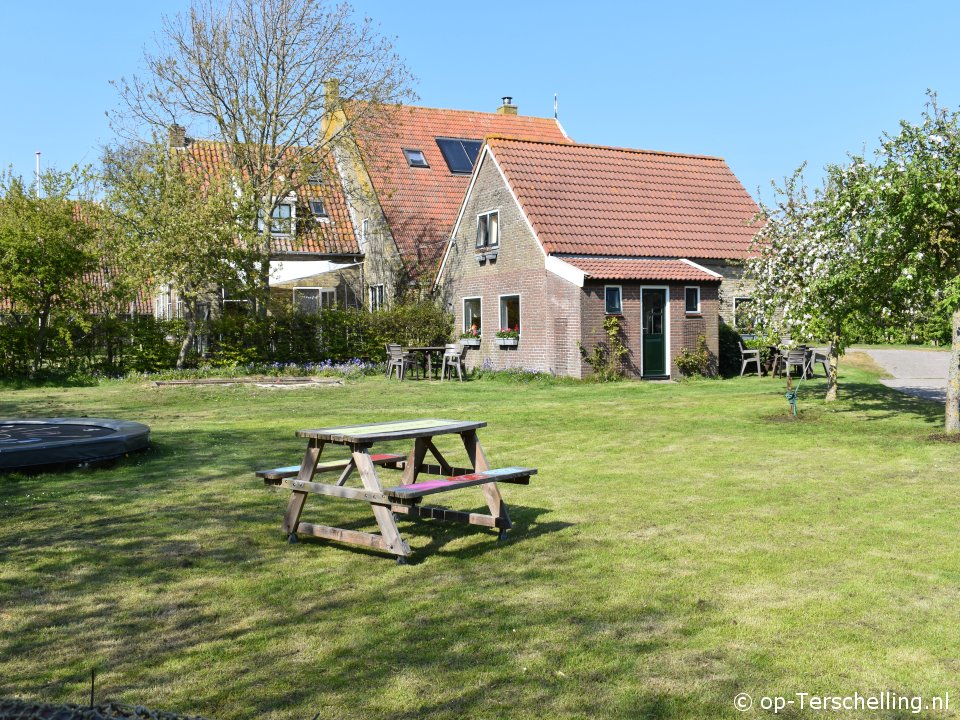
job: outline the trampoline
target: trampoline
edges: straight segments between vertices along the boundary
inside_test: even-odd
[[[150,428],[144,424],[114,419],[85,418],[0,418],[0,471],[19,470],[49,466],[73,466],[105,462],[148,447]]]

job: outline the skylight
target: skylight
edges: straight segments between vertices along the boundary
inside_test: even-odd
[[[318,199],[319,200],[310,200],[309,203],[310,209],[314,216],[320,218],[327,216],[327,212],[324,205],[323,201]]]
[[[435,138],[451,173],[458,174],[471,174],[482,145],[482,141],[462,138]]]
[[[403,152],[410,167],[414,167],[427,168],[429,165],[422,150],[418,149],[408,149],[404,148]]]

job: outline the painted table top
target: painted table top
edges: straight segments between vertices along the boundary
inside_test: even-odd
[[[443,419],[424,418],[419,419],[301,430],[296,433],[298,437],[315,439],[330,443],[345,444],[359,443],[366,444],[378,441],[407,439],[421,437],[431,437],[437,435],[466,432],[487,426],[485,421],[463,421]]]

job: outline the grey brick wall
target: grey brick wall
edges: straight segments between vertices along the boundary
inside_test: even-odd
[[[734,298],[747,298],[752,297],[754,290],[754,281],[743,279],[743,265],[733,261],[728,262],[713,260],[695,260],[694,261],[707,268],[722,275],[723,279],[720,286],[719,301],[719,317],[730,326],[734,326]]]

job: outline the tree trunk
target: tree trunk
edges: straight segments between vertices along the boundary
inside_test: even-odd
[[[834,334],[829,350],[828,386],[825,400],[829,402],[837,400],[838,394],[838,373],[839,353],[838,348],[840,339],[838,334]]]
[[[49,297],[44,303],[38,319],[38,331],[34,348],[34,353],[31,372],[35,374],[40,368],[44,359],[46,342],[49,322],[50,308],[51,303]]]
[[[945,418],[945,432],[950,433],[960,433],[960,308],[955,308],[952,314],[952,336],[951,349],[947,380]]]
[[[197,302],[195,301],[184,302],[184,307],[186,314],[186,332],[182,341],[176,364],[176,369],[183,369],[187,356],[195,338],[196,332]]]

